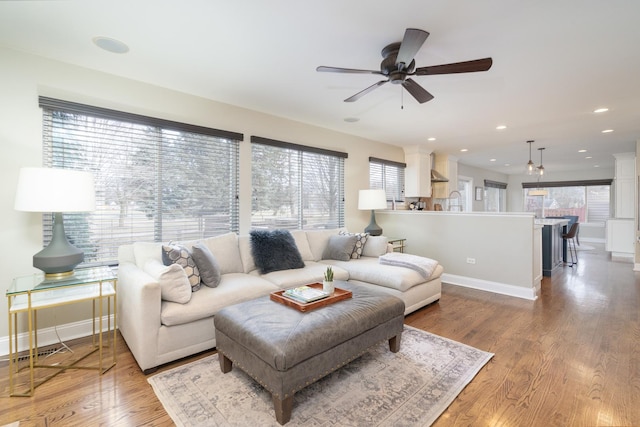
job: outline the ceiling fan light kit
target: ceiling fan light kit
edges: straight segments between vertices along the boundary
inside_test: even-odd
[[[323,66],[316,67],[318,72],[329,72],[363,74],[374,74],[384,76],[388,79],[379,81],[350,97],[343,102],[353,102],[377,88],[389,82],[401,85],[421,104],[430,101],[434,96],[408,76],[420,76],[440,74],[448,74],[486,71],[492,67],[492,58],[487,58],[448,64],[415,68],[415,56],[430,34],[420,29],[408,28],[405,32],[402,42],[392,43],[383,48],[381,52],[383,59],[380,65],[380,71],[374,70],[350,69],[346,68]]]

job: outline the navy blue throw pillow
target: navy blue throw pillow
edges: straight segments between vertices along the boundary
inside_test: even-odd
[[[252,255],[255,263],[261,274],[266,274],[274,271],[303,268],[305,266],[292,234],[287,230],[281,229],[277,230],[251,230],[250,235]]]

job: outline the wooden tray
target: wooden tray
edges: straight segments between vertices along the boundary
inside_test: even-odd
[[[277,302],[296,309],[302,312],[306,312],[315,309],[329,305],[342,300],[348,299],[352,297],[352,291],[341,289],[336,287],[333,294],[323,299],[307,303],[300,302],[283,295],[284,290],[277,291],[270,293],[270,299]],[[307,285],[307,286],[318,289],[322,289],[322,283],[315,283]]]

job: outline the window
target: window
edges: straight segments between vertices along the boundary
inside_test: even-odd
[[[484,180],[484,188],[485,192],[484,196],[485,204],[485,211],[490,212],[506,212],[506,192],[507,184],[505,183],[488,180]]]
[[[458,187],[457,189],[461,196],[457,201],[460,207],[459,206],[458,210],[466,212],[471,212],[472,210],[474,193],[473,195],[473,179],[469,177],[462,176],[458,176]]]
[[[538,217],[548,217],[574,215],[579,217],[579,222],[604,222],[610,216],[610,196],[611,178],[602,180],[596,180],[538,183],[523,183],[525,206],[526,211],[535,212]],[[529,192],[535,189],[541,189],[548,193],[544,196],[529,195]]]
[[[252,228],[278,228],[295,229],[334,228],[344,226],[344,160],[348,154],[252,136],[252,203],[251,224]]]
[[[233,133],[46,98],[40,98],[40,105],[43,109],[43,133],[45,166],[90,171],[94,174],[96,187],[96,211],[89,213],[65,214],[65,228],[68,236],[77,247],[85,251],[85,264],[116,264],[118,246],[137,241],[180,241],[207,237],[239,229],[238,176],[239,143],[243,134]],[[44,239],[46,244],[51,239],[52,216],[44,215]]]
[[[388,202],[395,203],[399,202],[404,203],[405,199],[404,193],[405,179],[405,172],[406,164],[370,157],[369,160],[370,189],[385,189]]]

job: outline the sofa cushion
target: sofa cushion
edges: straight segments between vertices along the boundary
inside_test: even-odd
[[[162,246],[162,258],[164,265],[168,266],[175,263],[181,266],[187,274],[189,281],[194,292],[200,289],[201,283],[199,270],[190,251],[186,246],[171,243]]]
[[[363,249],[362,256],[371,257],[376,257],[384,255],[387,251],[388,239],[386,236],[369,236]]]
[[[251,250],[254,261],[261,274],[267,274],[274,271],[303,268],[304,264],[293,237],[288,230],[280,229],[275,230],[250,230],[251,244]]]
[[[301,269],[276,271],[260,276],[261,277],[273,283],[282,289],[306,285],[312,283],[322,283],[324,275],[327,265],[322,263],[310,261],[305,263],[305,267]],[[336,267],[334,270],[334,280],[348,280],[349,276],[348,272],[342,268]],[[257,271],[251,274],[258,275]]]
[[[190,301],[192,294],[192,288],[187,275],[183,268],[177,264],[173,264],[166,266],[158,260],[154,259],[148,259],[143,270],[153,278],[157,280],[160,286],[162,300],[169,301],[181,304],[184,304]]]
[[[291,230],[291,233],[294,239],[299,252],[303,261],[314,261],[313,255],[311,251],[307,237],[307,232],[304,230]]]
[[[259,277],[242,273],[231,273],[223,275],[220,283],[216,288],[204,287],[199,291],[192,294],[191,300],[185,304],[179,304],[168,301],[161,301],[161,323],[166,326],[181,325],[214,316],[219,310],[227,306],[266,295],[278,289],[275,285]]]
[[[339,234],[340,229],[328,229],[326,230],[310,230],[306,231],[308,243],[313,257],[313,261],[320,261],[322,258],[325,249],[328,243],[330,236]]]
[[[209,249],[220,265],[221,274],[234,273],[243,273],[243,266],[238,243],[238,237],[236,233],[231,232],[221,235],[207,238],[202,241]]]
[[[378,257],[362,257],[358,260],[353,260],[348,262],[342,261],[328,260],[322,261],[323,263],[336,266],[348,271],[350,280],[355,280],[369,283],[398,290],[403,292],[419,284],[427,282],[417,271],[407,268],[379,264]],[[432,275],[431,280],[439,278],[443,271],[443,267],[439,264]]]
[[[211,287],[215,287],[220,283],[221,277],[221,272],[220,265],[207,246],[203,243],[196,243],[192,248],[192,255],[200,272],[201,282],[205,285]]]
[[[344,261],[350,260],[358,238],[353,235],[332,235],[329,239],[322,256],[323,259],[330,259]]]
[[[366,233],[350,233],[346,231],[341,230],[339,234],[342,235],[347,235],[356,236],[357,240],[351,255],[351,259],[357,259],[361,257],[363,253],[363,249],[370,234]]]

